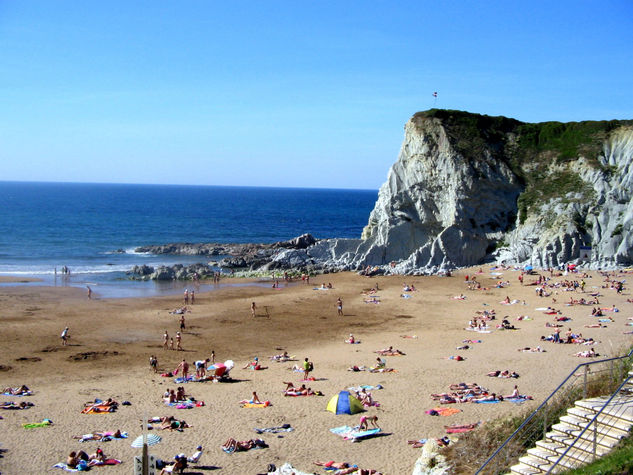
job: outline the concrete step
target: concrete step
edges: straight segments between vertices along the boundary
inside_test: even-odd
[[[617,397],[612,400],[608,407],[603,410],[601,414],[617,417],[633,424],[633,398],[629,397]],[[575,407],[598,412],[605,403],[608,398],[593,398],[584,400],[576,401]]]
[[[603,424],[598,421],[597,428],[598,434],[608,436],[619,440],[629,435],[628,431],[611,426]],[[572,414],[568,414],[560,418],[560,422],[576,427],[580,430],[584,429],[589,424],[590,420],[584,418],[580,418]],[[594,428],[592,423],[585,433],[589,431],[593,434]]]
[[[592,453],[572,448],[565,454],[565,458],[562,460],[568,460],[573,463],[582,465],[591,462],[596,458]],[[541,447],[535,447],[527,450],[527,454],[540,459],[548,463],[553,464],[565,452],[561,449],[560,453],[553,453],[549,450],[545,450]],[[600,458],[600,455],[596,456]]]
[[[529,465],[522,463],[520,463],[515,465],[510,468],[510,473],[520,475],[537,475],[545,473],[545,471],[539,470]]]
[[[631,423],[625,420],[605,414],[600,414],[597,419],[600,424],[619,429],[623,431],[629,432],[631,428]],[[588,422],[593,419],[596,413],[594,411],[578,407],[573,407],[567,410],[568,414],[576,417],[584,419]]]
[[[536,445],[539,449],[547,451],[558,456],[564,453],[567,449],[568,445],[550,440],[542,440],[536,442]],[[593,444],[581,440],[576,443],[572,449],[571,448],[567,455],[575,456],[577,455],[575,451],[581,451],[593,454]],[[597,454],[600,456],[605,455],[611,451],[607,448],[599,445],[597,447]],[[578,459],[585,459],[584,455],[578,454]]]
[[[532,455],[528,455],[520,458],[519,459],[520,462],[545,472],[551,467],[556,460],[556,457],[552,457],[550,461],[539,458]],[[577,468],[583,465],[584,463],[580,461],[574,459],[568,458],[563,458],[556,467],[562,471]]]
[[[576,434],[570,434],[565,432],[561,432],[554,430],[546,434],[546,441],[555,443],[559,444],[570,445],[576,438]],[[601,438],[599,437],[597,441],[598,446],[608,450],[612,449],[613,447],[617,445],[617,441],[609,438]],[[575,445],[582,446],[583,442],[593,443],[593,439],[586,439],[583,437],[577,441]]]
[[[617,444],[620,440],[627,435],[622,435],[622,431],[602,426],[602,432],[600,431],[601,427],[599,425],[598,430],[598,443],[607,447],[612,447]],[[557,432],[571,436],[576,437],[581,434],[582,429],[575,425],[572,425],[562,421],[561,422],[552,426],[552,431]],[[581,438],[593,441],[594,434],[593,427],[584,432]]]

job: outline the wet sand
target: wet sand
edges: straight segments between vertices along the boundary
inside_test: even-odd
[[[189,469],[188,473],[256,474],[265,471],[267,465],[288,462],[301,471],[326,473],[311,462],[318,460],[347,461],[388,474],[410,473],[420,450],[409,447],[406,440],[443,436],[445,425],[489,420],[535,407],[574,367],[585,360],[571,355],[590,346],[560,345],[540,341],[540,336],[553,333],[543,325],[554,317],[534,309],[552,305],[573,319],[564,326],[599,341],[594,348],[603,356],[621,355],[633,340],[626,324],[633,315],[629,289],[619,296],[613,289],[599,289],[604,279],[595,272],[587,280],[586,292],[600,290],[601,307],[617,306],[621,312],[606,314],[616,319],[605,328],[584,328],[595,321],[590,306],[564,306],[569,297],[588,298],[587,293],[559,291],[556,300],[536,297],[533,286],[519,286],[518,272],[508,270],[494,277],[486,267],[476,278],[490,290],[468,291],[463,276],[476,270],[462,270],[451,277],[362,277],[348,272],[315,277],[309,286],[297,281],[277,289],[261,286],[224,286],[198,295],[186,318],[182,352],[162,349],[162,334],[166,330],[173,336],[179,328],[179,316],[168,313],[182,305],[182,297],[100,299],[96,288],[94,300],[87,300],[85,289],[18,286],[0,287],[2,335],[0,383],[3,387],[27,384],[36,394],[22,398],[2,396],[0,401],[30,401],[36,405],[28,410],[0,411],[0,448],[5,449],[0,468],[3,473],[63,473],[50,467],[64,460],[72,449],[92,453],[100,445],[107,456],[123,460],[122,465],[92,469],[107,474],[128,474],[133,470],[132,457],[141,451],[130,447],[130,441],[140,434],[142,416],[175,415],[194,426],[181,432],[159,431],[163,442],[150,448],[150,453],[166,460],[181,452],[191,455],[198,443],[206,448],[199,467]],[[186,391],[206,406],[183,411],[163,405],[161,397],[165,389],[177,387],[172,378],[161,377],[149,370],[148,357],[157,354],[160,372],[173,370],[183,358],[191,362],[208,357],[214,349],[217,361],[234,360],[233,383],[187,383]],[[369,409],[366,414],[377,415],[385,435],[353,444],[331,433],[330,428],[358,423],[359,415],[334,415],[324,410],[330,397],[341,389],[362,384],[383,385],[384,389],[371,391],[381,407]],[[447,391],[449,383],[476,382],[496,393],[509,394],[515,384],[536,399],[519,406],[513,403],[452,405],[463,411],[450,417],[432,417],[423,412],[438,405],[429,394]],[[300,384],[301,374],[290,370],[293,364],[300,364],[306,356],[315,363],[314,377],[321,379],[307,384],[326,396],[283,397],[284,380]],[[505,314],[518,329],[482,334],[464,330],[476,311],[495,308],[498,324]],[[407,355],[387,358],[387,366],[397,369],[394,373],[348,372],[349,365],[374,365],[378,349],[392,345]],[[111,414],[81,415],[84,401],[108,397],[132,403]],[[219,446],[230,437],[240,440],[262,437],[270,448],[227,455]],[[71,436],[117,428],[129,432],[131,439],[100,443],[74,441]],[[273,404],[267,408],[241,408],[237,401],[249,398],[253,390]],[[252,429],[287,424],[295,428],[293,432],[257,435]],[[489,378],[486,372],[507,369],[520,373],[520,379]],[[379,304],[366,303],[363,292],[379,282]],[[269,369],[258,371],[240,369],[256,355]],[[277,364],[267,358],[287,350],[297,361]],[[54,420],[52,426],[27,430],[21,424],[46,419]],[[408,299],[401,298],[403,281],[419,289]],[[270,317],[251,318],[250,303],[255,300],[261,316],[267,307]],[[69,346],[62,347],[59,335],[65,326],[70,326]],[[522,353],[517,348],[543,346],[545,353]],[[481,339],[467,350],[456,350],[467,339]],[[342,297],[345,316],[337,316],[336,299]],[[351,332],[362,343],[354,345],[343,343]],[[509,288],[493,288],[497,279],[511,282]],[[501,305],[506,296],[527,304]],[[312,290],[331,281],[333,290]],[[518,315],[529,315],[533,320],[517,321]],[[459,353],[465,361],[447,359]],[[465,301],[452,298],[464,293]]]

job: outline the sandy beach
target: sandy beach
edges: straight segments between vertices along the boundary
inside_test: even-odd
[[[162,335],[166,329],[172,337],[179,329],[179,316],[169,312],[184,305],[180,296],[139,299],[101,299],[96,288],[90,301],[84,289],[20,285],[0,286],[2,334],[0,384],[4,387],[26,385],[35,393],[28,397],[2,396],[0,401],[33,402],[31,409],[0,411],[1,473],[63,473],[52,465],[64,461],[70,451],[103,449],[106,455],[123,461],[121,465],[92,468],[99,473],[128,474],[133,470],[133,456],[141,453],[129,443],[141,433],[141,418],[172,415],[194,426],[181,432],[157,431],[163,440],[149,452],[168,461],[181,452],[191,455],[198,444],[205,450],[198,467],[190,467],[185,473],[255,474],[265,472],[268,464],[289,462],[299,470],[325,474],[313,461],[346,461],[387,474],[409,474],[421,450],[409,447],[406,440],[444,436],[444,425],[482,422],[537,406],[575,366],[586,360],[572,355],[591,346],[540,342],[540,337],[554,332],[544,324],[555,319],[538,308],[552,306],[571,319],[562,327],[598,340],[594,346],[601,356],[620,356],[633,340],[626,332],[633,316],[630,292],[603,288],[604,278],[593,271],[586,279],[585,293],[559,290],[550,297],[537,297],[534,286],[520,285],[517,271],[485,268],[457,271],[453,277],[362,277],[349,272],[312,277],[310,285],[298,281],[274,289],[267,285],[250,285],[244,280],[224,280],[215,290],[199,294],[187,314],[181,352],[162,349]],[[165,390],[179,386],[149,369],[149,355],[157,355],[160,372],[172,371],[183,358],[190,362],[209,357],[213,349],[217,361],[234,360],[233,383],[186,383],[185,391],[206,405],[183,411],[165,405],[161,398]],[[344,425],[357,426],[360,415],[335,415],[325,410],[329,398],[340,390],[363,384],[384,386],[371,392],[381,406],[369,408],[365,415],[377,415],[384,435],[353,444],[331,433],[329,429]],[[449,383],[476,382],[494,392],[508,395],[516,383],[521,393],[535,398],[522,404],[453,404],[462,412],[448,417],[432,417],[424,412],[440,405],[429,394],[448,391]],[[307,356],[315,365],[310,387],[325,396],[283,397],[284,380],[300,384],[301,374],[290,369]],[[592,306],[564,304],[571,299],[589,298],[589,293],[600,292],[600,308],[617,307],[620,312],[604,312],[614,320],[601,328],[585,328],[599,319],[591,316]],[[346,369],[353,365],[373,366],[378,355],[374,351],[391,345],[407,355],[385,358],[393,373],[350,372]],[[108,414],[81,414],[85,401],[111,398],[132,403]],[[220,447],[230,436],[240,441],[261,437],[270,447],[228,455]],[[491,333],[466,332],[469,320],[479,311],[496,310]],[[81,443],[72,436],[119,429],[129,433],[130,439]],[[265,408],[241,408],[239,402],[255,392],[273,405]],[[253,429],[284,425],[289,423],[295,431],[257,435]],[[507,369],[518,372],[520,379],[487,378],[487,372]],[[474,275],[486,290],[467,290],[465,274]],[[268,358],[285,350],[298,361],[276,363]],[[268,369],[256,371],[241,368],[256,356]],[[21,424],[40,422],[47,417],[53,425],[25,430]],[[494,330],[505,316],[518,330]],[[69,326],[70,344],[62,347],[59,335],[65,326]],[[547,351],[538,353],[520,352],[518,348],[539,346]],[[582,279],[576,274],[552,278],[553,282]],[[251,318],[250,302],[256,301],[259,315],[270,315]],[[466,350],[456,350],[467,340],[481,340]],[[362,343],[351,345],[344,342],[351,332]],[[337,316],[336,299],[342,298],[344,316]],[[402,297],[404,282],[417,288]],[[506,288],[494,288],[497,281],[510,281]],[[519,302],[510,306],[501,303],[506,297]],[[330,282],[333,290],[314,290]],[[367,294],[378,283],[380,291]],[[525,276],[526,285],[537,277]],[[372,295],[379,303],[366,303]],[[460,354],[464,361],[449,359]],[[619,274],[625,280],[632,274]]]

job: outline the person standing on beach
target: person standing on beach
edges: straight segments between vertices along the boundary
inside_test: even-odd
[[[195,292],[193,289],[191,292],[191,304],[193,305],[195,302]]]
[[[189,366],[189,365],[184,358],[181,363],[177,366],[176,372],[181,371],[182,377],[186,380],[188,376]]]
[[[158,372],[157,367],[157,358],[155,355],[151,355],[149,360],[150,368],[153,369],[154,373],[156,373]]]
[[[184,332],[185,328],[185,316],[183,313],[180,318],[180,330]]]
[[[188,305],[189,301],[189,296],[188,289],[185,289],[184,292],[184,298],[183,298],[185,306],[186,305]]]
[[[313,369],[313,363],[309,361],[308,357],[306,357],[303,364],[304,374],[304,380],[308,380],[309,374]]]
[[[88,299],[91,299],[92,293],[91,287],[90,286],[86,286],[87,288],[87,293]]]
[[[338,316],[343,316],[343,305],[342,301],[340,297],[338,297],[337,302],[337,312]]]
[[[215,353],[213,349],[211,352],[211,357],[210,357],[212,365],[213,364],[215,364]]]
[[[69,328],[67,327],[65,327],[61,334],[62,346],[66,346],[67,345],[67,341],[69,338],[68,331],[69,333]]]
[[[251,304],[251,309],[252,317],[255,318],[256,316],[256,303],[253,301]]]
[[[181,341],[181,339],[182,337],[180,332],[177,332],[176,335],[176,349],[180,351],[182,350]]]
[[[163,337],[163,347],[164,349],[168,349],[169,335],[167,330],[165,330]]]

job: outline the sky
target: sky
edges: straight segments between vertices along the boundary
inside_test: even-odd
[[[633,119],[633,0],[571,0],[515,2],[501,1],[234,1],[16,1],[0,0],[0,180],[378,189],[398,156],[405,123],[415,112],[435,107],[511,117],[527,122]]]

